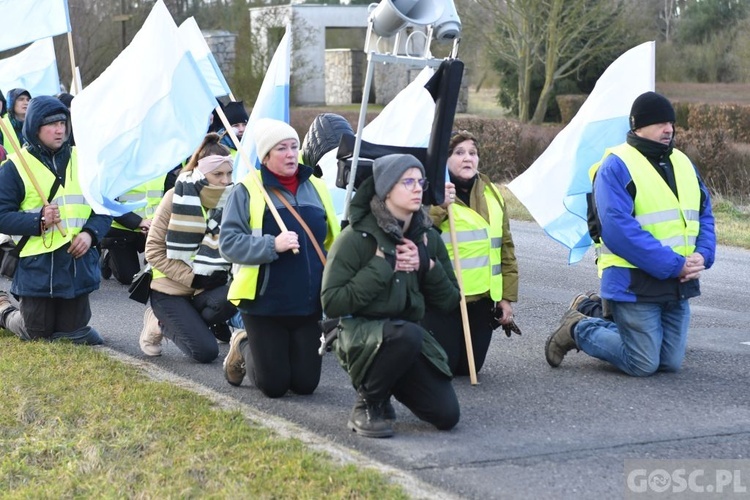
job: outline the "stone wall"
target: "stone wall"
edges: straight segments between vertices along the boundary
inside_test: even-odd
[[[355,103],[361,103],[367,62],[364,50],[344,49],[327,49],[325,55],[325,101],[327,105],[343,105]]]
[[[224,77],[228,80],[233,77],[236,58],[235,44],[237,35],[224,30],[204,30],[202,33]]]

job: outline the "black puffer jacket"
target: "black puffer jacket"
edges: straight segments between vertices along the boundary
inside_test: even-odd
[[[342,135],[346,133],[354,135],[354,131],[348,121],[340,115],[332,113],[324,113],[317,116],[310,126],[307,133],[304,138],[301,146],[302,160],[303,164],[313,167],[315,176],[322,177],[323,173],[318,164],[320,160],[326,153],[339,146]]]

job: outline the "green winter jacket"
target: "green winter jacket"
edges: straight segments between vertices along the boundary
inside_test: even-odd
[[[342,317],[340,334],[334,344],[334,350],[342,366],[349,374],[355,389],[359,387],[382,342],[383,325],[386,320],[402,320],[418,323],[423,319],[426,306],[448,312],[456,308],[460,298],[458,286],[446,249],[426,212],[421,211],[414,214],[407,236],[416,243],[426,240],[427,251],[435,264],[432,269],[422,273],[394,272],[396,248],[402,237],[402,229],[396,220],[386,209],[384,203],[375,196],[373,180],[369,178],[362,183],[350,205],[350,224],[334,242],[329,252],[323,276],[321,299],[327,317]],[[422,353],[440,371],[451,378],[445,351],[426,329],[423,335]],[[387,258],[376,257],[376,246],[381,249]]]

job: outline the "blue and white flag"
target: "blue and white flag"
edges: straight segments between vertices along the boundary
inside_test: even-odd
[[[0,30],[0,51],[18,47],[40,39],[50,37],[71,31],[67,0],[0,0],[0,19],[2,23]]]
[[[231,93],[230,89],[208,45],[205,40],[197,23],[193,17],[189,17],[178,27],[178,32],[184,43],[188,48],[195,59],[206,81],[215,97],[227,96]]]
[[[33,43],[16,55],[0,60],[0,88],[6,92],[14,88],[22,88],[28,90],[32,96],[45,95],[57,95],[60,91],[60,84],[53,42],[52,38],[44,38]]]
[[[261,118],[275,119],[289,123],[290,119],[289,102],[289,91],[291,55],[291,30],[288,26],[279,44],[269,65],[258,95],[249,117],[248,123],[240,144],[241,148],[247,155],[252,166],[260,169],[260,160],[257,155],[253,131],[255,123]],[[238,152],[235,159],[233,176],[236,182],[242,180],[249,172],[249,167],[243,159],[243,155]]]
[[[655,42],[646,42],[627,51],[614,61],[599,78],[593,90],[571,122],[558,134],[546,150],[525,172],[509,183],[508,187],[550,237],[570,249],[569,263],[579,262],[593,243],[588,233],[586,194],[591,192],[591,184],[588,173],[590,167],[601,159],[605,149],[624,142],[629,128],[629,114],[631,106],[636,97],[645,92],[655,90]]]
[[[181,41],[175,24],[162,0],[158,0],[142,27],[130,44],[99,77],[79,93],[72,102],[72,118],[79,158],[79,181],[86,199],[97,212],[121,215],[137,208],[143,204],[115,202],[116,197],[149,180],[165,174],[192,154],[206,134],[210,114],[217,103],[188,48]]]

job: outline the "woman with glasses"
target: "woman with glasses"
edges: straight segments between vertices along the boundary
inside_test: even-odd
[[[456,308],[459,302],[459,291],[447,252],[422,205],[423,191],[426,187],[425,170],[420,161],[411,155],[393,154],[376,159],[373,164],[373,175],[361,184],[350,206],[350,223],[333,244],[323,275],[322,298],[324,311],[328,317],[340,317],[338,338],[334,343],[334,350],[343,368],[348,372],[358,396],[347,426],[362,436],[380,438],[392,436],[395,411],[389,400],[392,395],[416,415],[441,430],[453,429],[459,419],[459,405],[453,389],[445,352],[429,333],[420,326],[426,307],[447,311]]]
[[[460,131],[450,138],[448,168],[450,179],[446,184],[445,203],[441,206],[432,207],[430,212],[433,222],[440,229],[452,260],[453,253],[450,241],[447,207],[452,203],[464,291],[466,298],[475,367],[478,373],[484,363],[494,328],[499,325],[510,325],[513,321],[512,303],[518,299],[518,265],[504,201],[496,185],[485,175],[478,171],[480,153],[477,139],[467,131]],[[451,370],[456,375],[469,375],[469,370],[460,308],[447,312],[429,307],[423,325],[434,334],[447,353]]]

